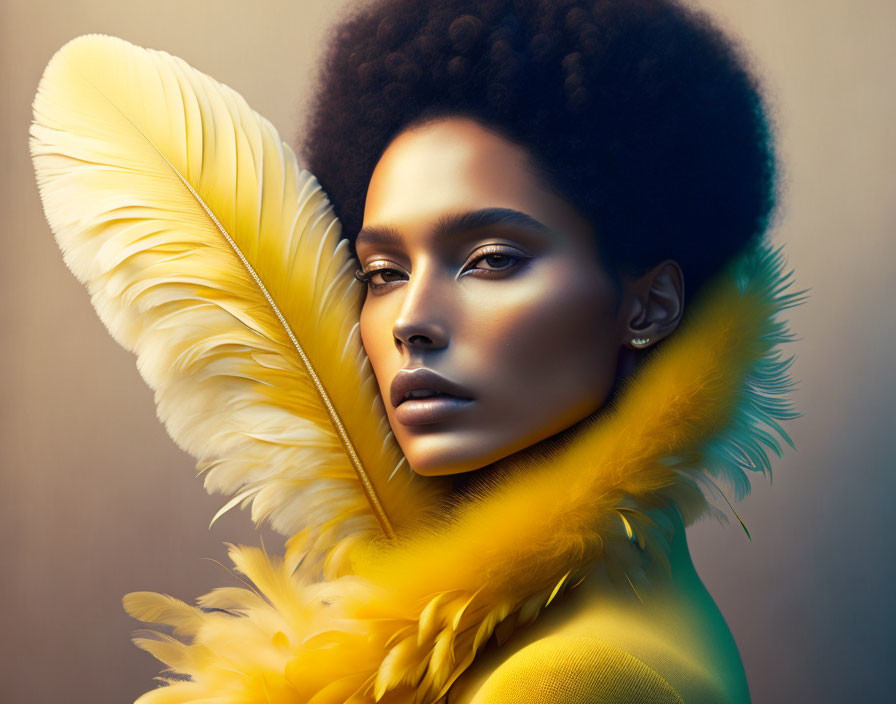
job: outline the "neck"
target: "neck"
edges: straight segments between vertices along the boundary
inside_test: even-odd
[[[657,592],[664,592],[680,588],[684,585],[690,585],[697,576],[689,551],[685,526],[678,510],[673,506],[662,511],[664,517],[671,525],[668,537],[669,548],[666,554],[668,561],[667,565],[645,552],[640,552],[640,566],[644,578],[636,584],[608,573],[604,559],[598,562],[586,581],[591,582],[592,586],[604,589],[622,590],[642,599]]]

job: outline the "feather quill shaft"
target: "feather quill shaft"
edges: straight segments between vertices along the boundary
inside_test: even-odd
[[[173,171],[213,222],[239,259],[262,293],[291,341],[320,397],[358,475],[371,509],[381,528],[390,539],[394,539],[395,533],[370,479],[360,460],[343,422],[310,360],[296,337],[289,324],[254,268],[237,245],[193,187],[173,165],[165,159]]]

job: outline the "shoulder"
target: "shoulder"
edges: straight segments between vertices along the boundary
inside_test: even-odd
[[[605,640],[583,635],[552,635],[537,640],[518,650],[491,673],[473,697],[472,704],[533,704],[547,702],[558,704],[636,704],[667,704],[718,703],[727,701],[699,666],[681,659],[670,649],[660,666],[650,665],[627,650]],[[687,701],[669,681],[684,679],[689,681]],[[676,677],[668,677],[671,670]]]
[[[494,670],[477,693],[472,704],[487,704],[553,702],[557,704],[589,704],[593,702],[642,702],[646,704],[683,704],[684,700],[661,674],[630,653],[610,643],[584,636],[557,636],[545,637],[520,649]]]

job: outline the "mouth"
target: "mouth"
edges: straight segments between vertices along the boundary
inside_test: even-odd
[[[395,418],[404,425],[424,425],[440,422],[447,419],[473,402],[471,393],[454,382],[428,369],[419,368],[412,370],[402,370],[397,373],[390,387],[390,400],[395,410]]]

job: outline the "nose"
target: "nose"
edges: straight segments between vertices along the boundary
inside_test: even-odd
[[[400,321],[395,324],[393,331],[395,342],[398,347],[406,346],[409,350],[420,349],[439,349],[447,346],[447,337],[441,327],[430,323],[418,323],[407,321]]]
[[[400,350],[404,347],[411,351],[434,350],[446,348],[449,340],[448,328],[446,324],[444,307],[447,303],[447,291],[439,291],[439,284],[429,272],[419,271],[416,275],[412,275],[405,287],[405,295],[399,314],[393,326],[393,336],[395,344]]]

